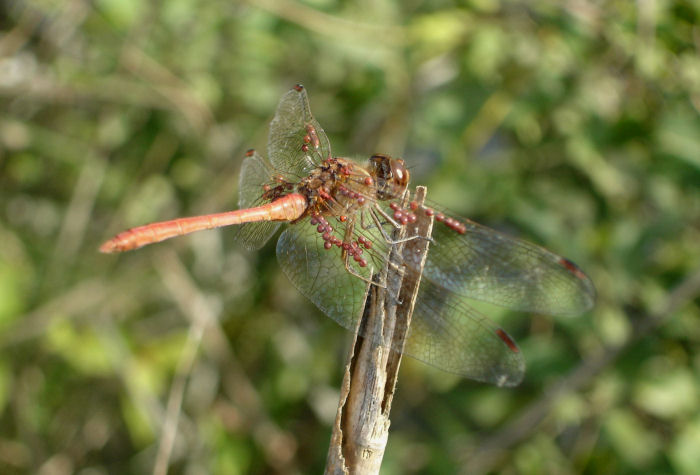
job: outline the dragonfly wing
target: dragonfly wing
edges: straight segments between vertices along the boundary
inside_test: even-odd
[[[422,280],[404,353],[446,371],[459,374],[468,378],[501,386],[515,386],[522,380],[525,368],[524,358],[513,340],[490,320],[465,303],[465,298],[426,280]]]
[[[274,185],[270,166],[261,155],[252,149],[246,155],[241,168],[239,186],[239,209],[243,209],[264,204],[260,198],[264,191],[263,185]],[[258,249],[264,245],[279,227],[279,222],[261,222],[247,223],[237,226],[236,239],[246,248],[252,250]]]
[[[425,281],[421,285],[405,353],[441,369],[481,381],[507,386],[517,385],[523,377],[524,361],[516,345],[505,332],[463,302],[464,298],[448,290]],[[354,330],[363,309],[368,285],[366,281],[348,272],[337,247],[328,250],[324,249],[321,234],[307,220],[289,226],[280,236],[277,247],[277,255],[281,268],[298,290],[326,314],[348,330]],[[371,277],[372,269],[362,268],[353,264],[351,269],[366,278]],[[382,264],[381,258],[372,258],[372,265]]]
[[[277,255],[280,266],[297,289],[320,309],[342,326],[350,330],[354,330],[364,304],[367,282],[347,271],[339,248],[335,246],[328,250],[324,249],[324,243],[315,226],[311,226],[308,219],[289,226],[280,236],[277,246]],[[370,268],[361,268],[353,264],[353,270],[368,278],[371,274]]]
[[[331,150],[329,141],[321,126],[312,116],[306,91],[302,86],[298,85],[285,94],[280,101],[275,115],[270,125],[268,144],[268,153],[272,166],[287,178],[292,179],[305,177],[324,160],[330,156]]]
[[[572,262],[536,245],[510,237],[466,219],[460,219],[466,231],[462,234],[440,223],[433,228],[433,238],[422,277],[464,296],[517,310],[558,315],[574,315],[592,308],[595,298],[595,289],[590,279]],[[408,260],[407,265],[416,268],[419,263]]]

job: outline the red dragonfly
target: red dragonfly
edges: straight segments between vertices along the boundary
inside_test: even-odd
[[[518,385],[524,375],[524,359],[514,340],[503,330],[469,305],[470,298],[522,311],[550,314],[577,314],[592,308],[596,294],[591,280],[572,262],[543,248],[508,236],[470,221],[409,200],[405,208],[400,203],[408,189],[409,173],[402,160],[376,154],[364,166],[348,159],[332,156],[328,137],[312,115],[305,89],[299,84],[282,97],[270,126],[268,145],[269,162],[253,150],[247,152],[241,169],[239,210],[154,223],[126,230],[100,246],[100,251],[108,253],[125,251],[191,232],[238,224],[238,239],[249,249],[258,249],[275,233],[281,221],[291,223],[277,240],[278,261],[292,283],[321,310],[347,329],[354,329],[364,303],[367,284],[374,270],[383,268],[393,231],[415,221],[418,213],[434,214],[434,226],[409,334],[404,353],[442,369],[474,379],[506,386]],[[414,261],[409,256],[402,264],[415,270],[419,265],[420,255]]]

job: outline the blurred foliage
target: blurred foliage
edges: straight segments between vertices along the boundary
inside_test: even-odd
[[[695,291],[671,307],[662,324],[633,337],[654,312],[665,310],[672,289],[698,270],[700,259],[700,6],[695,2],[445,0],[169,1],[108,0],[86,1],[19,0],[0,3],[0,469],[1,473],[83,474],[151,472],[173,414],[180,415],[170,461],[171,473],[320,473],[324,464],[349,336],[296,293],[276,266],[273,242],[256,254],[237,248],[228,230],[201,233],[117,257],[98,255],[98,244],[119,230],[154,220],[235,208],[240,160],[247,147],[265,150],[266,128],[279,98],[293,83],[302,82],[337,154],[362,157],[377,151],[403,156],[413,168],[414,181],[428,184],[431,198],[475,220],[542,244],[575,260],[592,277],[600,292],[596,308],[587,315],[565,319],[504,313],[504,325],[520,343],[529,365],[523,385],[510,391],[469,382],[406,359],[394,404],[392,430],[384,463],[385,473],[447,473],[485,470],[528,473],[692,473],[700,463],[700,302]],[[618,344],[625,347],[574,386],[568,377]],[[550,401],[542,420],[518,419],[529,407]],[[549,400],[553,387],[564,381],[561,397]],[[177,393],[186,384],[179,411]]]

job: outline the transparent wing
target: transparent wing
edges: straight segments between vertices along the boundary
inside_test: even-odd
[[[284,95],[280,101],[275,115],[270,125],[268,144],[268,153],[272,166],[286,178],[291,179],[305,177],[326,158],[330,156],[331,150],[328,138],[318,122],[312,116],[306,91],[301,85],[297,85]]]
[[[509,386],[519,384],[524,371],[524,361],[516,345],[505,332],[463,302],[461,297],[445,289],[424,281],[420,288],[408,341],[404,353],[444,370],[462,375],[476,380]],[[306,221],[291,226],[281,234],[277,247],[277,255],[281,267],[295,287],[328,316],[349,330],[354,330],[363,308],[368,283],[349,273],[345,267],[338,248],[324,249],[322,239],[317,229]],[[351,269],[369,279],[371,273],[370,267],[362,268],[355,266]],[[373,256],[373,266],[382,263],[378,253]]]
[[[274,183],[270,165],[255,150],[251,150],[246,153],[241,169],[239,187],[239,208],[244,209],[263,204],[261,197],[264,191],[263,187]],[[279,227],[279,222],[257,222],[238,225],[236,238],[244,247],[250,250],[256,250],[263,246]]]
[[[499,386],[515,386],[522,380],[525,369],[524,358],[512,339],[489,319],[466,304],[465,298],[447,290],[428,281],[422,280],[404,353],[446,371],[459,374],[474,380],[495,384]]]
[[[324,249],[324,243],[315,226],[310,224],[308,219],[289,226],[281,235],[277,244],[277,257],[281,267],[289,279],[299,291],[325,313],[346,329],[354,330],[364,303],[367,282],[351,274],[347,271],[339,248]],[[354,266],[352,270],[367,278],[371,276],[371,269]]]
[[[541,247],[503,234],[469,220],[459,218],[465,232],[461,234],[443,223],[436,223],[433,229],[433,238],[422,277],[438,285],[467,297],[522,311],[559,315],[571,315],[583,312],[591,308],[595,299],[595,289],[590,279],[572,262]],[[418,263],[410,260],[405,264],[417,269]]]

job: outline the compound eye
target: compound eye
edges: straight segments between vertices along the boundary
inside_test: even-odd
[[[409,173],[405,166],[404,160],[400,159],[392,160],[392,174],[394,182],[398,185],[405,188],[408,184],[409,178]]]

